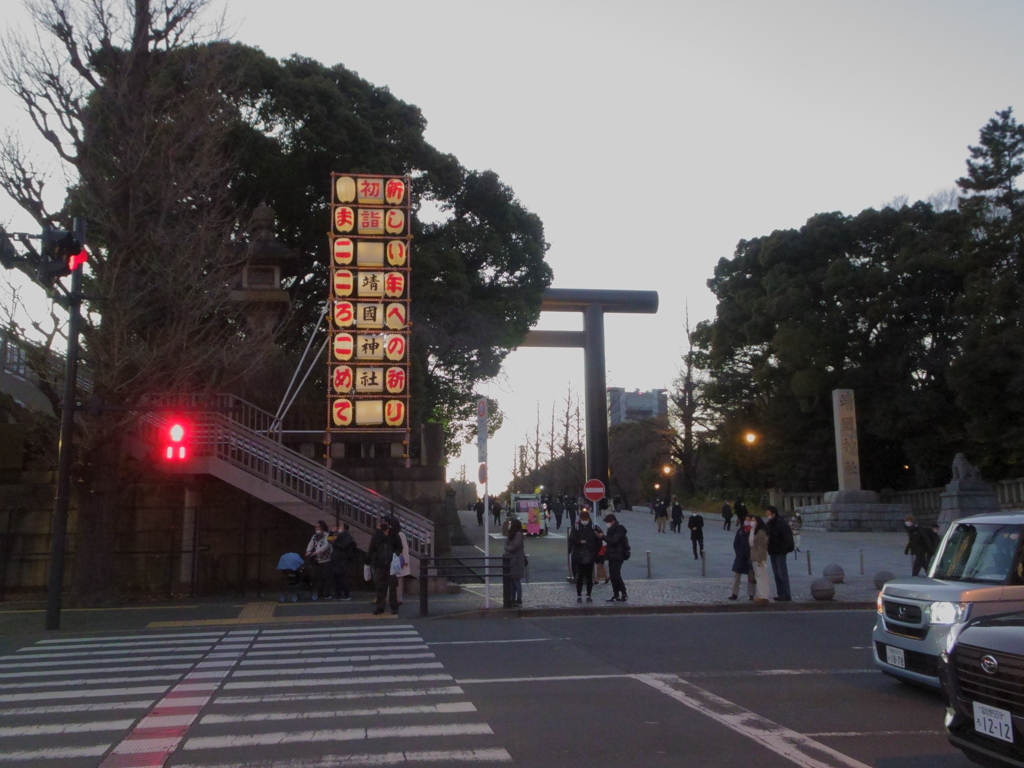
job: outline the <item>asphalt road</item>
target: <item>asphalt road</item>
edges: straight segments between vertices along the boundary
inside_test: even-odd
[[[562,618],[523,620],[393,620],[121,632],[11,639],[0,648],[0,764],[61,767],[158,765],[197,766],[304,768],[361,765],[513,765],[547,768],[710,766],[834,768],[962,768],[971,764],[944,741],[940,700],[874,672],[869,649],[873,613],[841,612]]]

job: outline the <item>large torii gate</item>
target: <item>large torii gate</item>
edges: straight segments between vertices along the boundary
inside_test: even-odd
[[[605,368],[604,313],[657,313],[659,298],[657,291],[638,291],[547,288],[542,296],[541,311],[566,312],[582,312],[584,317],[584,331],[557,331],[531,330],[520,347],[579,347],[584,349],[585,377],[586,458],[588,479],[599,479],[609,488],[608,445],[608,417]]]

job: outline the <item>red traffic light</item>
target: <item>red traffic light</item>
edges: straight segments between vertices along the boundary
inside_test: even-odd
[[[78,253],[71,254],[68,258],[68,268],[71,272],[88,261],[88,253],[84,246]]]
[[[168,442],[165,446],[163,454],[166,460],[175,461],[182,461],[188,458],[188,450],[185,441],[187,434],[186,426],[182,422],[176,421],[172,421],[166,433]]]

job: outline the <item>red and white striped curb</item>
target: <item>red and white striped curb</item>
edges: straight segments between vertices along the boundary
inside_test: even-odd
[[[163,766],[180,744],[191,726],[256,637],[257,631],[233,631],[226,636],[138,722],[132,730],[107,756],[100,764],[98,768],[150,768]]]

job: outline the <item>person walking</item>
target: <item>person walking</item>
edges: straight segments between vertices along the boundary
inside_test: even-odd
[[[657,532],[660,533],[665,533],[668,519],[667,501],[658,499],[655,504],[655,516]]]
[[[801,531],[803,522],[801,513],[799,511],[795,511],[790,523],[790,527],[793,535],[794,543],[794,549],[795,553],[799,553],[801,550]]]
[[[566,513],[568,517],[569,525],[570,530],[575,526],[578,509],[576,500],[571,497],[567,496],[565,501]]]
[[[478,522],[478,526],[484,526],[484,516],[485,506],[483,500],[478,500],[474,506]]]
[[[917,525],[913,515],[908,515],[905,519],[905,525],[908,536],[908,540],[905,550],[905,554],[913,555],[912,576],[918,576],[923,568],[927,574],[928,563],[932,553],[928,536],[924,529]]]
[[[400,521],[395,517],[389,516],[390,527],[393,535],[397,535],[401,543],[400,556],[402,566],[401,571],[396,577],[397,582],[397,586],[396,590],[397,594],[398,606],[402,605],[403,599],[405,578],[411,575],[411,565],[408,558],[409,548],[407,539],[405,534],[401,527]]]
[[[703,530],[704,522],[702,515],[695,511],[691,515],[687,522],[687,526],[690,531],[692,547],[695,559],[699,559],[704,550]]]
[[[750,557],[754,572],[755,584],[755,603],[770,603],[770,597],[767,568],[768,554],[768,535],[766,525],[760,517],[750,515],[748,519],[753,523],[749,535]]]
[[[769,505],[766,509],[768,521],[766,525],[769,540],[768,551],[776,586],[776,601],[791,601],[791,592],[788,571],[788,554],[794,550],[794,542],[792,532],[785,520],[778,512],[776,507]]]
[[[560,529],[565,509],[565,502],[563,494],[559,494],[553,501],[552,505],[556,523],[556,531]]]
[[[603,519],[607,527],[605,535],[606,551],[605,557],[607,561],[613,595],[608,602],[627,602],[626,588],[621,573],[623,563],[627,556],[629,548],[626,528],[617,521],[616,515],[609,513]]]
[[[499,528],[501,524],[501,516],[502,508],[496,497],[491,497],[490,504],[490,511],[494,519],[494,524],[496,528]]]
[[[505,554],[509,560],[509,575],[512,591],[512,606],[522,606],[522,580],[525,576],[526,561],[525,548],[525,539],[522,529],[522,523],[516,518],[511,518],[509,525],[509,531],[504,549]]]
[[[586,602],[591,604],[593,583],[594,565],[600,546],[600,540],[603,535],[600,530],[591,520],[589,509],[585,507],[580,511],[579,520],[569,533],[569,545],[571,549],[571,559],[575,566],[576,574],[577,604],[583,602],[583,585],[586,584]]]
[[[367,550],[367,562],[371,567],[376,593],[374,616],[384,613],[385,601],[389,602],[392,614],[398,615],[399,606],[397,591],[397,576],[390,573],[392,561],[395,554],[402,554],[402,543],[398,535],[392,532],[388,519],[383,519],[374,532]]]
[[[750,555],[750,544],[749,537],[752,521],[738,521],[736,533],[734,537],[733,546],[735,555],[732,570],[734,577],[732,592],[728,599],[735,601],[738,597],[742,577],[745,573],[747,579],[747,585],[748,599],[752,602],[755,598],[755,580]]]
[[[351,601],[351,596],[347,581],[347,577],[352,551],[355,545],[350,533],[348,523],[343,523],[339,526],[335,526],[327,536],[332,548],[331,563],[334,600]]]
[[[683,517],[683,510],[676,497],[673,497],[673,501],[671,509],[671,530],[677,533],[681,532]]]
[[[728,501],[723,504],[721,511],[721,514],[724,522],[723,526],[723,530],[731,530],[731,524],[733,515],[733,511]],[[742,519],[737,523],[742,527]]]
[[[739,499],[734,502],[733,508],[738,525],[745,521],[750,514],[742,499]]]
[[[323,599],[329,595],[331,576],[331,566],[332,548],[328,538],[328,526],[322,519],[316,522],[314,534],[307,546],[306,557],[310,560],[313,579],[313,591],[311,595],[312,599]]]

